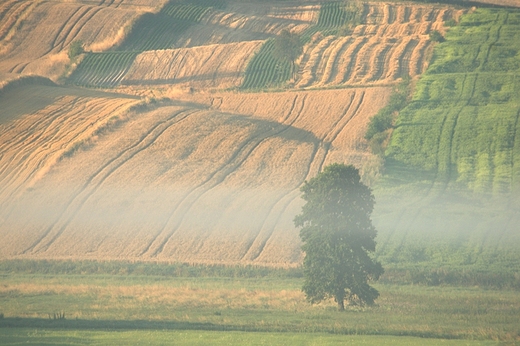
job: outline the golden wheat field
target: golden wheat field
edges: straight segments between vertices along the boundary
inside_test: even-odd
[[[78,65],[66,55],[71,43],[81,39],[87,52],[112,52],[128,37],[130,28],[143,14],[160,12],[166,0],[64,1],[7,1],[0,3],[0,258],[106,259],[201,263],[250,264],[297,266],[302,258],[299,235],[292,222],[302,204],[298,188],[326,165],[336,162],[353,164],[361,170],[364,181],[370,184],[380,173],[380,159],[371,153],[364,137],[369,119],[388,103],[394,85],[404,77],[418,78],[425,70],[433,45],[427,36],[431,30],[444,31],[443,21],[457,19],[465,10],[429,5],[378,2],[362,4],[363,22],[352,27],[349,35],[314,34],[295,63],[300,67],[282,91],[245,92],[240,89],[249,62],[267,40],[287,29],[300,34],[319,22],[320,1],[244,3],[230,0],[224,8],[212,8],[180,35],[174,48],[136,52],[128,70],[120,75],[121,85],[109,90],[79,88],[62,82]]]
[[[84,42],[86,49],[93,51],[103,51],[111,48],[118,44],[124,39],[126,30],[139,15],[147,11],[157,11],[166,2],[162,0],[122,0],[94,2],[90,1],[31,1],[5,0],[0,5],[0,71],[17,74],[35,74],[57,79],[62,73],[68,62],[67,50],[72,41],[79,40]]]
[[[370,156],[360,143],[367,120],[377,106],[386,104],[390,88],[374,88],[268,94],[220,94],[192,103],[170,100],[160,104],[131,108],[138,102],[135,98],[49,86],[30,86],[5,92],[1,97],[24,100],[24,93],[43,95],[39,109],[2,123],[0,167],[3,239],[0,250],[3,257],[134,259],[168,261],[285,264],[294,266],[300,259],[298,235],[291,222],[300,205],[298,187],[328,162],[347,161],[362,166],[370,163]],[[24,217],[30,209],[31,218]],[[324,115],[317,117],[320,108]]]
[[[200,89],[211,88],[226,88],[239,87],[242,83],[248,60],[261,46],[264,41],[248,41],[226,44],[215,44],[191,48],[183,48],[168,50],[161,50],[147,51],[139,54],[128,72],[123,79],[122,84],[151,84],[149,83],[184,85]]]

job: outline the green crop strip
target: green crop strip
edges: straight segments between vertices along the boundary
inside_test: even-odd
[[[459,25],[450,29],[446,36],[446,41],[436,47],[432,64],[417,85],[412,102],[399,114],[386,156],[394,164],[409,166],[434,174],[438,182],[455,185],[478,192],[491,192],[498,194],[509,191],[520,182],[520,145],[517,139],[520,111],[520,100],[517,95],[520,87],[520,11],[508,10],[480,9],[473,13],[463,16]]]

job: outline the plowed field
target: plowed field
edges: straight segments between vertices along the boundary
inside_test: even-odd
[[[137,100],[111,94],[67,90],[55,87],[33,86],[6,91],[1,97],[0,104],[15,99],[22,100],[30,95],[42,95],[41,107],[11,115],[11,120],[1,124],[0,139],[0,218],[2,225],[1,257],[128,259],[195,262],[250,263],[296,265],[301,258],[298,234],[291,221],[300,208],[299,189],[302,182],[317,173],[324,164],[340,161],[354,162],[361,165],[369,159],[361,141],[368,117],[387,101],[391,89],[375,88],[269,94],[216,94],[197,96],[199,103],[170,102],[143,110],[129,109]],[[22,109],[10,101],[11,109]]]

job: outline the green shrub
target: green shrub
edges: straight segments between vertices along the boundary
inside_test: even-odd
[[[81,40],[78,40],[74,41],[70,44],[68,52],[68,56],[70,60],[74,60],[76,57],[85,52],[84,50],[83,43]]]
[[[434,42],[444,42],[445,40],[445,39],[439,31],[435,30],[433,30],[429,35],[429,39]]]

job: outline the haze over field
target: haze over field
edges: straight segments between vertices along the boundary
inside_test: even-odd
[[[497,246],[516,248],[520,215],[516,199],[518,143],[516,137],[520,108],[517,98],[518,47],[513,46],[507,54],[501,51],[517,38],[519,13],[488,15],[474,9],[412,3],[357,3],[348,8],[341,3],[312,1],[257,3],[194,0],[174,1],[121,0],[97,1],[4,1],[0,7],[0,258],[45,258],[102,259],[295,266],[301,262],[300,241],[292,220],[301,208],[299,186],[334,161],[356,165],[376,193],[377,203],[373,219],[379,231],[378,255],[390,262],[414,260],[451,261],[450,252],[462,263],[487,260]],[[370,119],[389,103],[394,89],[404,81],[417,91],[395,121],[395,130],[388,129],[379,136],[388,154],[374,154],[365,136]],[[269,48],[283,29],[300,35],[304,44],[294,70],[274,58]],[[70,44],[81,39],[87,52],[71,59],[67,56]],[[434,29],[449,39],[442,47],[429,38]],[[431,246],[442,246],[441,256],[427,251]],[[476,132],[482,145],[468,145]],[[467,52],[454,51],[454,46],[469,47]],[[499,72],[509,77],[494,80]],[[480,18],[481,28],[471,24]],[[472,53],[473,63],[465,65]]]

